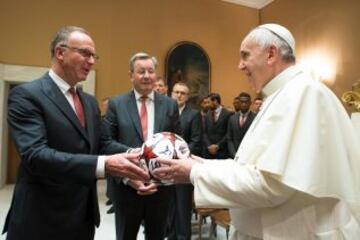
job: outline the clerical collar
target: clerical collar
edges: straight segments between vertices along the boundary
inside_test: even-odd
[[[59,76],[51,69],[49,71],[49,75],[50,77],[55,83],[59,88],[63,94],[67,94],[66,93],[71,87],[68,83]],[[75,87],[76,89],[76,86]]]
[[[133,90],[135,95],[135,99],[138,100],[143,96],[143,95],[138,92],[134,89]],[[153,101],[154,101],[154,91],[152,91],[147,95],[148,99],[149,99]]]
[[[263,89],[262,90],[263,95],[264,93],[264,97],[270,96],[271,95],[288,83],[289,81],[293,79],[294,76],[301,72],[301,70],[295,66],[291,66],[287,68],[280,73],[271,80],[270,80],[268,84],[267,83]]]

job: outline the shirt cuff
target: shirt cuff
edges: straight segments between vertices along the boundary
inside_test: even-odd
[[[106,156],[98,156],[98,158],[96,170],[96,176],[99,180],[100,179],[105,177],[105,160]]]
[[[201,164],[197,163],[196,163],[192,166],[192,170],[191,168],[189,179],[190,177],[190,181],[194,186],[194,183],[195,173]]]
[[[124,185],[128,185],[126,184],[128,183],[130,179],[128,178],[123,178],[122,181]]]

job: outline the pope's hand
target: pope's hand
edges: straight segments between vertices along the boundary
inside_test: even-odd
[[[110,174],[114,176],[116,176],[125,177],[133,180],[148,181],[150,178],[149,172],[140,167],[139,166],[140,155],[136,153],[122,153],[120,154],[116,154],[108,156],[106,156],[105,163],[105,171]]]
[[[160,179],[168,181],[175,183],[190,183],[190,173],[192,168],[194,164],[201,162],[202,162],[202,159],[198,157],[189,157],[191,158],[179,159],[168,160],[164,159],[157,159],[157,160],[161,165],[160,167],[155,169],[153,172],[154,176]]]

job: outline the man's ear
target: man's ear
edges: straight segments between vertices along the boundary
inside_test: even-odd
[[[270,47],[268,49],[268,58],[267,60],[269,64],[271,64],[275,62],[279,56],[279,51],[278,47],[277,47],[274,45],[270,45]]]
[[[61,60],[59,61],[63,61],[64,57],[64,53],[65,53],[64,49],[60,47],[55,47],[54,52],[54,56],[55,58]]]

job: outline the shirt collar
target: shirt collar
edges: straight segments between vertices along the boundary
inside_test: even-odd
[[[215,113],[218,114],[220,113],[223,107],[220,105],[219,106],[219,107],[215,109]]]
[[[241,115],[240,116],[248,117],[247,116],[249,115],[250,111],[249,109],[247,112],[243,113],[240,111],[237,112]]]
[[[68,83],[59,76],[51,69],[49,71],[49,75],[51,78],[59,88],[63,94],[67,93],[68,91],[71,87]],[[76,86],[75,87],[76,89]]]
[[[179,113],[181,116],[181,114],[185,108],[186,106],[186,104],[185,104],[181,107],[179,107]]]
[[[135,98],[138,102],[143,95],[138,92],[134,89],[132,90],[134,90]],[[154,101],[154,91],[152,91],[147,95],[148,99],[149,99],[153,101]]]
[[[301,70],[295,66],[290,66],[281,72],[271,80],[270,81],[270,82],[266,84],[262,91],[265,97],[269,96],[276,92],[277,90],[281,88],[285,85],[296,75],[301,72]]]

